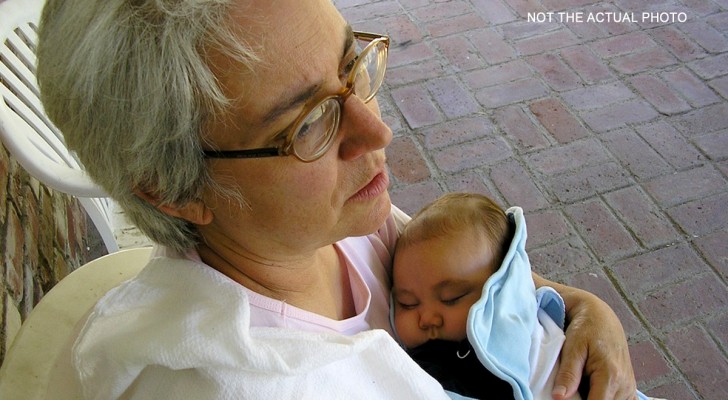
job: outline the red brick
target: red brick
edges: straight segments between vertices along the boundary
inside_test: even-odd
[[[503,39],[501,35],[492,30],[488,29],[489,30],[480,30],[468,35],[471,41],[485,61],[491,65],[506,62],[517,57],[515,50],[507,43]]]
[[[463,81],[472,89],[479,89],[484,87],[497,85],[533,76],[533,73],[527,64],[521,60],[516,60],[510,62],[482,69],[471,71],[463,74]]]
[[[681,67],[675,70],[663,72],[661,75],[668,85],[676,90],[692,105],[696,107],[702,107],[720,101],[720,98],[714,94],[712,90],[686,68]]]
[[[638,383],[651,381],[668,377],[673,371],[670,365],[666,362],[665,357],[656,347],[651,341],[643,341],[636,344],[630,345],[629,349],[636,380]]]
[[[708,323],[708,329],[711,335],[716,338],[720,345],[724,348],[728,348],[728,313],[724,312],[716,318]]]
[[[560,11],[592,4],[600,2],[598,0],[541,0],[545,8],[551,11]]]
[[[426,24],[425,27],[432,37],[439,37],[472,30],[475,29],[481,28],[487,24],[478,16],[471,14],[467,14],[444,19],[439,19]]]
[[[636,336],[643,332],[643,328],[627,306],[624,299],[620,296],[611,282],[599,268],[594,268],[592,271],[579,273],[569,278],[566,283],[587,291],[594,294],[607,303],[613,310],[622,324],[626,335],[630,337]]]
[[[689,66],[697,75],[704,79],[711,79],[723,75],[728,74],[728,53],[722,54],[690,62]]]
[[[411,43],[421,43],[423,40],[423,35],[418,26],[405,14],[397,14],[379,20],[383,26],[383,30],[389,35],[393,43],[391,44],[397,49],[391,53],[399,52],[402,46],[405,46]],[[382,31],[374,31],[378,33]]]
[[[470,170],[448,176],[445,181],[449,190],[457,192],[463,192],[478,193],[487,195],[494,199],[498,199],[498,196],[490,190],[485,180],[478,171]]]
[[[512,151],[506,142],[500,137],[482,139],[475,141],[458,144],[447,148],[440,149],[433,151],[432,156],[435,163],[439,168],[446,172],[457,172],[465,169],[469,169],[484,165],[492,165],[513,155]]]
[[[476,98],[481,104],[488,108],[497,108],[506,105],[542,97],[546,95],[548,91],[539,80],[530,78],[520,80],[495,86],[482,89],[476,92]]]
[[[643,300],[638,303],[638,307],[649,323],[660,330],[668,329],[672,326],[683,326],[689,321],[695,320],[698,316],[716,312],[728,306],[728,292],[724,284],[715,279],[714,274],[699,275],[687,281],[682,281],[671,286],[652,292]],[[674,351],[674,346],[669,347]]]
[[[702,48],[689,39],[674,26],[665,26],[653,30],[649,33],[668,50],[682,61],[691,61],[703,57],[705,53]]]
[[[431,58],[417,63],[403,65],[399,67],[392,68],[388,68],[384,81],[393,86],[399,86],[412,84],[412,83],[428,79],[440,77],[443,73],[443,68],[439,61],[435,58]],[[377,96],[380,98],[383,96]]]
[[[444,56],[454,71],[465,71],[475,69],[483,66],[483,62],[478,55],[477,49],[462,35],[456,35],[432,40]]]
[[[703,164],[703,157],[672,125],[664,121],[657,121],[657,122],[639,126],[636,129],[644,140],[649,143],[652,148],[659,153],[666,162],[676,169],[685,169]]]
[[[548,147],[549,143],[542,133],[520,106],[509,106],[497,110],[494,117],[498,125],[504,132],[511,141],[515,141],[518,147],[528,151]]]
[[[702,198],[717,193],[723,192],[727,181],[711,166],[704,166],[664,176],[646,183],[644,186],[649,193],[655,198],[659,205],[669,207],[689,201]]]
[[[435,149],[451,145],[492,135],[494,128],[488,117],[477,115],[453,120],[449,120],[441,124],[421,130],[422,140],[426,149]]]
[[[432,3],[430,0],[399,0],[399,2],[404,8],[409,10],[414,9],[426,6]]]
[[[509,42],[530,38],[547,34],[563,28],[562,25],[555,23],[539,23],[527,22],[526,18],[523,18],[518,21],[513,22],[499,27],[499,31],[501,31],[505,40]]]
[[[534,271],[547,277],[551,277],[554,279],[565,274],[584,269],[596,263],[593,259],[593,257],[582,241],[577,236],[572,236],[567,239],[535,249],[529,249],[528,255]]]
[[[699,399],[690,386],[682,380],[675,382],[669,382],[658,385],[648,390],[641,390],[646,395],[658,399],[674,399],[699,400]]]
[[[540,190],[535,184],[532,176],[517,162],[513,160],[507,160],[507,161],[490,170],[490,177],[509,205],[519,206],[527,211],[541,209],[547,207],[549,204]]]
[[[391,93],[396,105],[400,110],[411,128],[416,128],[441,122],[443,118],[440,113],[432,102],[426,90],[422,87],[418,85],[413,85],[394,89]]]
[[[414,184],[401,186],[390,190],[391,194],[392,203],[396,205],[407,214],[412,215],[421,209],[425,205],[433,201],[443,194],[438,184],[431,180],[420,182]]]
[[[695,386],[703,399],[728,399],[728,387],[725,383],[728,375],[728,364],[723,353],[703,331],[694,325],[686,329],[670,334],[667,340],[667,344],[677,359],[678,366]]]
[[[10,174],[10,159],[4,144],[0,143],[0,226],[4,226],[5,222],[7,209],[5,205],[7,204],[6,201],[8,195],[7,191]]]
[[[696,136],[728,128],[728,103],[723,102],[696,110],[680,116],[676,117],[673,123],[679,130],[688,136]]]
[[[401,13],[402,9],[397,1],[389,0],[378,1],[380,2],[362,4],[355,7],[346,8],[343,13],[348,21],[353,23],[366,20],[370,20],[374,17],[384,17],[396,14]]]
[[[566,239],[573,234],[568,223],[563,215],[557,211],[529,212],[524,210],[526,216],[528,232],[528,237],[527,248],[536,248],[559,241]],[[521,204],[512,204],[519,206]]]
[[[499,0],[472,0],[473,7],[476,11],[480,15],[492,25],[497,25],[513,21],[517,18],[503,2]]]
[[[391,51],[388,60],[388,65],[387,82],[391,74],[389,70],[401,66],[409,64],[422,62],[433,58],[435,55],[428,45],[424,43],[414,43],[403,46],[396,47],[396,51]]]
[[[403,130],[405,125],[403,121],[397,108],[393,105],[388,96],[377,96],[376,98],[381,112],[381,116],[384,123],[394,132],[399,132]]]
[[[530,108],[531,111],[541,123],[552,135],[558,142],[564,144],[587,136],[590,134],[571,113],[564,106],[560,101],[554,98],[548,98],[531,103]]]
[[[577,40],[571,32],[567,30],[559,30],[553,32],[521,40],[515,43],[515,48],[523,55],[532,55],[569,46],[576,44]]]
[[[631,297],[640,300],[649,297],[649,293],[673,285],[697,275],[705,271],[705,264],[687,243],[677,243],[676,245],[665,247],[618,262],[611,268],[620,284]]]
[[[694,242],[696,246],[701,252],[705,258],[713,267],[718,273],[722,275],[724,279],[728,280],[728,245],[728,230],[724,230],[716,232],[716,233],[695,239]],[[728,345],[728,340],[726,340],[726,344]],[[724,332],[728,333],[728,329]]]
[[[597,132],[605,132],[628,124],[646,122],[654,119],[659,115],[650,105],[643,101],[639,100],[634,100],[623,103],[611,105],[595,111],[583,112],[581,116],[588,126],[593,130]]]
[[[23,226],[19,217],[12,203],[8,202],[9,206],[7,212],[7,224],[5,236],[3,260],[4,268],[0,270],[5,272],[4,280],[7,285],[8,292],[14,300],[16,304],[20,304],[24,297],[24,266]]]
[[[680,234],[674,229],[672,225],[646,195],[635,186],[612,192],[604,195],[606,201],[615,211],[633,233],[637,239],[644,247],[653,249],[659,246],[676,242],[681,238]]]
[[[720,230],[724,230],[728,229],[728,213],[726,213],[726,204],[728,204],[728,193],[724,192],[723,193],[710,197],[697,200],[669,209],[668,213],[686,233],[695,236],[700,236],[712,233]]]
[[[724,32],[728,32],[728,10],[723,12],[719,13],[709,16],[706,20],[712,26],[719,31]],[[721,0],[725,3],[727,1]]]
[[[584,45],[570,47],[561,51],[561,56],[564,60],[581,78],[586,84],[591,84],[604,81],[613,78],[613,75],[601,59],[594,55],[588,47]]]
[[[721,160],[728,158],[728,129],[722,131],[695,138],[694,140],[697,146],[707,155],[709,159],[714,161]]]
[[[649,49],[642,53],[633,53],[617,57],[611,60],[610,65],[616,70],[624,74],[633,74],[667,66],[676,64],[676,60],[671,54],[662,48],[658,47]]]
[[[682,24],[678,24],[679,29],[684,32],[707,51],[711,53],[720,53],[728,51],[728,41],[725,36],[703,21],[692,20]]]
[[[628,175],[624,170],[613,163],[607,163],[602,165],[588,166],[565,174],[552,177],[548,179],[548,185],[553,194],[563,203],[569,203],[581,200],[625,186],[631,183]]]
[[[612,104],[626,101],[635,98],[635,94],[621,82],[617,81],[603,84],[585,87],[567,92],[561,93],[562,98],[573,108],[577,110],[583,110],[603,108]]]
[[[643,51],[655,47],[654,41],[646,34],[642,32],[633,32],[626,34],[607,38],[596,42],[591,45],[592,50],[598,55],[604,58],[609,58]]]
[[[471,7],[465,2],[460,0],[448,0],[450,1],[439,3],[432,3],[428,6],[416,9],[411,12],[418,20],[424,22],[432,22],[450,18],[456,16],[462,16],[460,15],[471,13],[472,11]]]
[[[560,146],[551,148],[531,155],[527,157],[528,163],[534,170],[547,175],[553,175],[570,170],[582,168],[588,165],[592,165],[604,162],[610,159],[604,148],[598,140],[594,139],[587,139]]]
[[[602,202],[590,200],[584,203],[574,205],[566,209],[565,213],[573,219],[576,228],[589,246],[593,249],[597,256],[603,260],[619,258],[633,254],[639,250],[639,246],[623,226]]]
[[[406,137],[399,137],[393,139],[391,143],[386,150],[388,164],[392,175],[396,178],[398,182],[408,183],[413,183],[421,181],[430,177],[430,173],[428,168],[419,151],[410,138]]]
[[[504,0],[508,5],[517,12],[520,16],[525,17],[528,12],[533,12],[546,11],[537,0]]]
[[[643,97],[655,107],[660,113],[670,115],[679,113],[690,110],[691,106],[684,100],[677,95],[669,86],[659,79],[651,75],[639,75],[629,79],[633,86],[641,93]]]
[[[452,77],[445,77],[439,79],[428,81],[427,87],[437,103],[443,111],[447,118],[456,118],[475,113],[481,109],[480,105],[472,96],[471,92],[464,89],[457,80]]]
[[[728,100],[728,76],[724,76],[719,78],[714,79],[709,82],[709,85],[717,91],[722,96]]]
[[[557,91],[563,91],[577,88],[581,86],[581,81],[578,75],[574,72],[556,56],[549,53],[532,56],[527,58],[527,62],[535,68],[551,88]]]
[[[611,152],[632,174],[641,179],[647,179],[666,174],[672,172],[672,167],[666,162],[638,135],[631,128],[625,128],[607,133],[600,136],[605,145]]]

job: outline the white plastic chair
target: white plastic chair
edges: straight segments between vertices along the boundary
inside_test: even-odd
[[[80,387],[71,364],[71,349],[81,327],[91,309],[102,296],[112,288],[133,277],[145,266],[152,252],[152,248],[146,247],[118,251],[90,262],[71,273],[50,290],[36,306],[22,325],[6,354],[0,373],[0,399],[14,400],[69,399],[81,399]]]
[[[111,222],[111,200],[104,191],[89,178],[75,155],[66,148],[62,135],[47,117],[39,99],[39,90],[35,75],[36,67],[35,44],[37,40],[37,26],[45,0],[6,0],[0,3],[0,70],[0,138],[9,151],[29,174],[52,189],[77,197],[98,230],[108,251],[113,252],[119,250]]]

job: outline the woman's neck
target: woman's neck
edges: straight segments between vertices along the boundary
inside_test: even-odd
[[[355,316],[355,310],[347,267],[332,244],[316,250],[307,256],[282,260],[270,261],[244,251],[221,251],[203,244],[198,246],[198,253],[205,263],[248,289],[267,297],[282,301],[299,308],[337,321]]]

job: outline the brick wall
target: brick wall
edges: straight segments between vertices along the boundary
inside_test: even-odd
[[[0,149],[0,257],[2,261],[0,267],[0,365],[11,342],[21,323],[40,300],[58,281],[79,266],[105,253],[98,234],[78,201],[72,197],[48,188],[29,176],[2,145]]]

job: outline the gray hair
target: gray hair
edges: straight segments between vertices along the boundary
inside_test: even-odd
[[[116,200],[133,223],[152,240],[179,250],[191,249],[199,240],[197,231],[191,223],[165,214],[132,193],[136,189],[150,193],[163,205],[183,205],[200,198],[206,187],[242,200],[237,190],[216,184],[210,175],[202,153],[202,130],[205,123],[228,107],[231,101],[224,95],[206,61],[206,51],[213,48],[249,67],[257,60],[255,54],[241,42],[226,19],[232,0],[48,0],[42,14],[39,35],[37,72],[43,104],[50,118],[63,133],[68,146],[76,152],[92,178]]]

